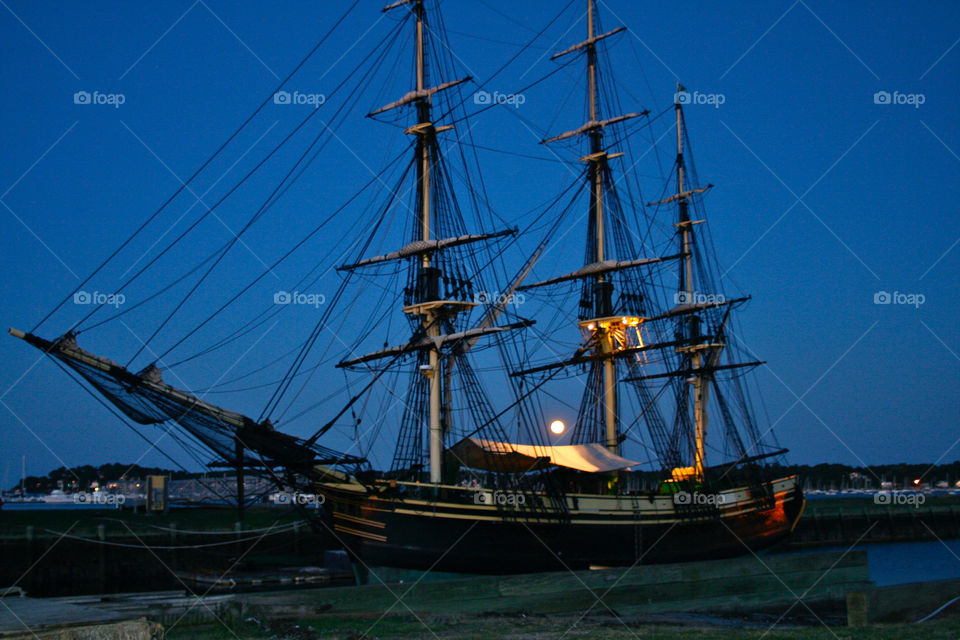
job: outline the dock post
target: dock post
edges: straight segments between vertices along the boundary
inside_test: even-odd
[[[244,474],[244,447],[239,437],[235,437],[235,448],[237,481],[237,501],[238,517],[241,522],[244,517],[244,504],[245,498],[244,491],[245,487]]]
[[[100,543],[98,551],[98,591],[102,594],[104,593],[107,581],[106,578],[107,571],[106,566],[107,560],[106,545]],[[97,539],[102,543],[106,541],[105,524],[99,524],[96,529],[97,533]]]
[[[172,567],[175,569],[179,569],[179,555],[176,548],[177,544],[177,525],[175,522],[171,522],[168,526],[170,530],[170,542],[171,550],[170,554]]]
[[[28,525],[25,532],[26,542],[27,540],[29,562],[27,566],[33,567],[37,557],[35,537],[35,529],[34,525]],[[31,581],[27,583],[27,589],[35,591],[34,584],[36,583],[35,572],[28,572],[29,576],[26,579]]]

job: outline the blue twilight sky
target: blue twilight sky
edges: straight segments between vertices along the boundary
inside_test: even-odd
[[[745,344],[770,364],[755,373],[767,418],[794,461],[862,463],[949,461],[959,458],[960,294],[957,277],[960,260],[960,124],[960,7],[953,2],[789,2],[665,3],[600,0],[602,28],[630,27],[609,44],[625,110],[669,108],[678,80],[694,98],[685,110],[701,182],[718,185],[705,201],[727,289],[754,295],[740,322]],[[0,109],[0,253],[4,257],[0,293],[3,325],[28,330],[158,207],[276,87],[344,11],[347,3],[193,0],[153,3],[4,1],[0,10],[0,64],[5,90]],[[363,2],[286,87],[295,92],[336,96],[323,106],[321,119],[337,131],[320,158],[231,254],[229,267],[154,344],[161,352],[227,293],[252,278],[405,148],[399,129],[360,116],[409,90],[409,51],[397,45],[356,100],[360,106],[340,127],[333,110],[345,100],[334,89],[373,46],[391,35],[397,16],[382,16],[378,2]],[[57,466],[141,459],[142,464],[170,465],[34,350],[8,336],[0,344],[0,477],[6,487],[17,479],[24,454],[29,474]],[[575,65],[524,93],[524,104],[488,110],[470,123],[476,145],[537,156],[537,161],[480,150],[484,179],[496,212],[512,225],[571,181],[570,172],[536,144],[540,134],[575,128],[582,118],[582,69]],[[555,16],[563,2],[444,1],[440,4],[461,72],[488,78]],[[308,113],[310,105],[268,105],[193,189],[210,206]],[[285,173],[271,166],[257,186],[236,192],[187,249],[175,251],[145,277],[143,291],[154,289],[228,239]],[[512,66],[485,88],[510,95],[556,68],[548,56],[584,38],[583,3],[577,2]],[[242,368],[230,369],[246,353],[225,351],[177,370],[194,391],[286,352],[302,339],[311,317],[266,333]],[[159,301],[82,337],[82,345],[126,363],[168,308]],[[184,193],[145,238],[87,291],[110,292],[127,268],[159,238],[178,235],[202,207]],[[347,218],[324,230],[292,263],[265,278],[263,291],[273,291],[341,252],[354,220]],[[262,299],[242,302],[173,360],[197,351],[262,308]],[[343,386],[343,374],[322,369],[305,392],[303,407],[324,398],[326,385]],[[70,303],[38,332],[52,338],[90,309]],[[880,291],[921,295],[922,304],[874,304]],[[307,434],[338,407],[333,401],[290,430]],[[239,407],[256,414],[266,399],[263,388],[239,393]],[[653,153],[639,173],[651,179],[644,195],[656,195],[659,171]],[[537,272],[545,276],[573,266],[556,251]],[[327,274],[310,289],[332,295],[339,281]],[[160,445],[188,466],[197,466],[166,438]],[[301,140],[277,159],[290,163],[305,146]],[[382,199],[384,191],[363,196],[363,206]],[[669,135],[659,152],[669,168]]]

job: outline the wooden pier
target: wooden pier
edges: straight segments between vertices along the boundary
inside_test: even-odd
[[[162,626],[141,616],[131,616],[104,609],[36,598],[9,596],[0,599],[0,638],[8,640],[150,640],[161,637]]]
[[[943,497],[932,497],[915,506],[878,504],[870,497],[813,499],[808,501],[806,510],[786,545],[792,548],[808,548],[822,546],[918,541],[956,538],[960,537],[960,502],[953,496]]]

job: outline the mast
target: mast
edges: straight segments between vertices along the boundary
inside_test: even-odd
[[[595,29],[595,0],[587,0],[587,39],[552,56],[552,60],[574,52],[585,51],[587,61],[587,100],[589,120],[578,128],[544,140],[541,143],[551,143],[582,135],[589,139],[589,153],[579,160],[588,164],[589,209],[596,245],[591,247],[596,259],[583,267],[591,270],[588,277],[594,281],[591,318],[581,319],[579,325],[586,335],[588,347],[602,360],[602,389],[597,396],[598,403],[602,403],[603,440],[606,447],[613,453],[618,453],[617,379],[614,358],[627,344],[626,329],[638,327],[641,321],[639,317],[614,315],[613,302],[613,283],[608,275],[610,271],[631,266],[632,261],[606,261],[604,179],[609,159],[620,157],[622,153],[608,153],[603,144],[603,130],[608,126],[641,116],[648,112],[622,114],[605,120],[601,119],[598,88],[598,57],[596,43],[625,30],[623,26],[597,36]]]
[[[603,170],[607,155],[603,148],[601,128],[594,128],[590,133],[590,155],[586,157],[589,164],[588,174],[591,184],[591,208],[595,218],[596,230],[596,254],[598,263],[605,261],[604,230]],[[617,383],[613,355],[603,358],[603,389],[604,419],[606,446],[613,454],[618,452],[617,407]],[[594,0],[587,0],[588,8],[587,20],[588,32],[587,45],[588,97],[590,121],[598,121],[597,88],[596,78],[597,70],[597,57],[594,26]],[[597,275],[596,283],[598,316],[612,316],[612,284],[608,282],[604,273]],[[614,347],[611,332],[601,329],[598,336],[601,353],[612,354]]]
[[[337,366],[344,367],[384,358],[396,358],[408,353],[418,353],[419,373],[426,378],[426,398],[418,398],[415,421],[418,429],[425,423],[428,438],[429,482],[436,484],[443,482],[443,459],[445,434],[451,430],[452,374],[457,359],[481,336],[529,326],[529,321],[496,327],[493,322],[499,312],[491,314],[475,328],[467,328],[465,318],[457,318],[459,314],[468,312],[480,303],[463,299],[469,296],[470,282],[458,275],[456,247],[516,233],[516,229],[444,238],[444,222],[452,209],[432,203],[445,195],[435,189],[434,171],[441,177],[443,158],[437,146],[437,133],[454,129],[453,125],[437,125],[432,120],[432,95],[472,80],[470,76],[430,86],[427,38],[434,33],[428,26],[425,0],[397,0],[384,8],[385,12],[402,7],[410,12],[414,20],[414,88],[399,99],[369,113],[370,117],[405,106],[414,106],[416,122],[405,129],[403,133],[415,136],[413,165],[416,173],[415,212],[414,233],[408,244],[398,250],[342,266],[339,270],[351,270],[394,260],[407,260],[409,285],[404,294],[403,312],[413,317],[414,334],[407,343],[341,362]],[[401,462],[409,464],[409,471],[419,473],[423,453],[418,432],[414,451],[404,452]],[[414,393],[424,393],[423,387],[418,385]],[[445,249],[454,249],[453,254],[444,254]],[[424,405],[426,415],[419,413]]]
[[[413,303],[403,307],[404,312],[419,317],[424,333],[431,342],[427,357],[427,364],[422,366],[420,372],[429,380],[427,421],[430,483],[442,482],[442,459],[444,444],[443,414],[449,415],[449,406],[443,407],[441,384],[442,377],[440,351],[443,323],[476,304],[460,300],[445,300],[440,290],[442,279],[441,269],[434,265],[431,250],[425,250],[420,256]],[[373,115],[408,104],[415,104],[417,123],[405,130],[405,134],[416,135],[415,158],[417,170],[417,197],[421,230],[419,241],[428,247],[431,242],[432,205],[431,201],[433,164],[432,151],[435,146],[438,132],[453,129],[451,125],[436,127],[431,119],[431,100],[434,93],[466,82],[469,78],[446,82],[434,87],[427,87],[427,73],[425,43],[426,13],[423,0],[400,0],[384,8],[384,12],[405,5],[410,5],[415,18],[415,89],[402,98],[371,113]]]
[[[430,147],[435,137],[430,117],[431,106],[429,97],[417,101],[418,127],[424,127],[418,132],[417,149],[420,159],[417,189],[421,205],[422,241],[430,241],[431,211],[431,168]],[[423,371],[429,382],[429,466],[431,483],[440,483],[442,479],[443,434],[441,424],[441,378],[439,370],[439,348],[435,346],[428,351],[429,368]],[[425,10],[422,0],[416,0],[413,10],[416,18],[416,89],[418,93],[424,91],[425,62],[424,55],[424,24]],[[422,314],[422,322],[428,337],[440,336],[439,314],[432,310]],[[431,255],[425,252],[422,257],[422,276],[428,281],[432,279],[435,270],[431,266]]]
[[[591,157],[589,174],[592,184],[592,206],[596,218],[597,262],[605,261],[602,168],[600,163],[606,161],[602,145],[602,130],[594,129],[590,134]],[[603,360],[603,393],[606,446],[612,453],[617,453],[618,446],[617,419],[616,410],[617,400],[616,374],[613,357],[608,357]],[[597,98],[596,75],[597,58],[595,42],[590,42],[587,47],[589,106],[591,122],[597,120]],[[612,313],[611,304],[611,287],[604,274],[598,274],[597,285],[600,309],[606,309],[605,315]],[[588,41],[594,40],[594,0],[588,0]],[[612,338],[608,333],[601,337],[601,348],[603,353],[611,353],[613,349]]]
[[[431,172],[429,148],[424,135],[418,136],[417,151],[420,158],[418,188],[422,209],[422,240],[426,241],[430,240],[430,176]],[[425,62],[424,57],[423,25],[425,10],[423,6],[423,0],[416,0],[414,11],[416,18],[416,89],[418,93],[424,91]],[[430,123],[430,104],[428,100],[419,100],[417,104],[418,123]],[[422,259],[425,270],[430,267],[430,255],[425,253]]]
[[[683,266],[680,276],[678,303],[694,304],[694,290],[692,260],[692,227],[703,220],[691,221],[689,217],[689,194],[684,188],[683,128],[682,106],[678,98],[675,102],[677,138],[677,184],[678,222],[675,226],[681,231],[681,252],[684,257]],[[707,408],[709,389],[709,380],[705,377],[702,367],[704,355],[702,352],[716,345],[696,343],[677,351],[689,354],[691,368],[694,373],[688,380],[694,387],[693,471],[696,479],[700,481],[704,480],[705,456],[705,441],[708,422]],[[700,319],[696,313],[691,313],[687,319],[688,327],[688,339],[695,341],[699,338],[700,328]],[[682,88],[678,83],[678,95]]]

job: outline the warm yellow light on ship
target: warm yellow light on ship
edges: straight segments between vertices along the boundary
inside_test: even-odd
[[[589,323],[591,324],[588,324],[588,329],[592,331],[595,330],[596,327],[595,326],[593,323]]]
[[[563,433],[565,429],[565,425],[563,421],[559,420],[554,420],[550,425],[550,429],[553,434],[559,435]]]

